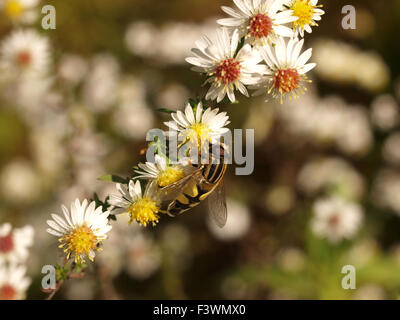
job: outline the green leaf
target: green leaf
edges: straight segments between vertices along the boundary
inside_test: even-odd
[[[104,175],[98,178],[98,180],[106,182],[122,183],[125,184],[128,182],[126,178],[123,178],[119,176],[110,174],[106,174],[108,175]]]
[[[164,108],[160,108],[156,110],[159,112],[161,112],[169,114],[176,112],[175,110]]]

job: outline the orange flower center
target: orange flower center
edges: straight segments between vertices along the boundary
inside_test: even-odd
[[[300,80],[300,76],[297,70],[295,69],[282,69],[284,70],[280,70],[276,71],[273,81],[274,88],[282,94],[284,93],[288,93],[298,88],[299,86]]]
[[[329,224],[333,227],[337,227],[339,225],[340,221],[340,217],[337,215],[332,216],[329,220]]]
[[[12,286],[8,285],[4,285],[4,286],[0,288],[0,300],[11,300],[15,299],[16,293],[15,289]]]
[[[26,51],[23,51],[19,53],[16,58],[18,65],[22,66],[20,67],[25,67],[29,65],[31,62],[32,57],[31,56],[30,52]]]
[[[249,31],[248,31],[251,36],[258,39],[263,38],[267,38],[273,30],[272,25],[273,27],[272,19],[268,16],[264,14],[257,14],[250,19],[249,24]]]
[[[215,72],[217,80],[225,84],[229,84],[238,80],[239,79],[241,67],[240,62],[235,59],[231,58],[229,59],[223,60],[217,67]]]
[[[12,235],[11,234],[9,235],[4,237],[0,237],[0,253],[7,253],[12,251],[14,247],[14,243]]]

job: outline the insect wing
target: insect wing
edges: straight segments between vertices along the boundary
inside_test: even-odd
[[[227,208],[225,196],[225,192],[223,182],[220,182],[214,191],[207,197],[208,201],[209,214],[212,220],[221,228],[225,226],[227,219]]]
[[[187,176],[176,182],[170,185],[165,187],[159,188],[159,194],[162,202],[163,201],[174,201],[181,193],[183,189],[187,186],[190,181],[198,179],[202,172],[202,167],[198,169],[197,169],[191,173]]]

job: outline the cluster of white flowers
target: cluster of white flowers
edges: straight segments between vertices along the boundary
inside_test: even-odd
[[[316,72],[321,78],[342,84],[355,84],[372,92],[380,91],[385,88],[390,79],[390,72],[388,67],[380,55],[374,52],[364,52],[352,45],[334,40],[327,40],[325,39],[316,41],[313,46],[314,48],[314,58],[319,67]]]
[[[125,36],[125,43],[130,52],[137,56],[152,60],[162,65],[179,65],[185,63],[185,59],[190,52],[190,48],[196,40],[204,34],[208,34],[213,32],[215,28],[215,20],[211,20],[201,24],[177,22],[170,22],[160,28],[158,28],[148,21],[136,21],[128,27]]]
[[[227,94],[230,102],[235,102],[235,91],[239,90],[243,95],[248,96],[248,91],[246,87],[256,90],[255,94],[267,93],[282,100],[284,96],[297,97],[299,93],[306,91],[305,83],[309,81],[305,74],[315,67],[316,63],[307,63],[312,56],[312,48],[301,53],[304,42],[300,37],[304,37],[304,31],[311,32],[312,28],[325,12],[318,7],[317,0],[308,1],[298,0],[289,1],[273,0],[234,0],[235,8],[225,7],[221,8],[231,17],[218,20],[222,28],[218,30],[214,41],[207,36],[196,42],[197,48],[191,50],[194,56],[186,59],[190,64],[194,65],[193,70],[207,75],[206,83],[210,83],[211,87],[206,95],[206,99],[222,101]]]
[[[25,265],[29,254],[28,249],[32,246],[33,242],[34,231],[31,226],[26,226],[22,228],[17,228],[13,229],[10,223],[6,223],[0,226],[0,300],[20,300],[25,298],[26,293],[31,281],[26,275],[26,267]]]
[[[198,48],[192,49],[193,56],[185,60],[194,66],[194,70],[206,74],[211,87],[205,98],[219,102],[227,95],[230,101],[234,103],[236,89],[248,97],[248,89],[253,89],[261,93],[265,92],[281,99],[286,95],[294,98],[300,92],[305,91],[306,73],[316,66],[312,63],[307,63],[311,56],[312,48],[302,53],[304,31],[310,33],[323,13],[317,0],[295,0],[291,1],[271,0],[234,0],[236,8],[222,7],[223,11],[232,17],[217,21],[222,27],[213,32],[215,36],[203,38],[195,43]],[[183,157],[175,164],[157,148],[154,163],[139,164],[134,176],[116,184],[118,194],[112,195],[108,203],[111,214],[128,213],[131,222],[137,222],[143,226],[158,224],[161,211],[161,199],[160,188],[167,187],[189,175],[194,169],[189,158]],[[144,101],[145,90],[139,82],[132,78],[128,78],[125,85],[116,86],[119,70],[117,63],[109,57],[102,56],[93,62],[91,75],[83,85],[86,104],[95,112],[105,112],[117,101],[122,107],[115,116],[116,126],[126,133],[124,126],[138,130],[149,125],[140,116],[140,122],[128,120],[128,114],[135,114],[135,119],[139,119],[138,114],[132,112],[132,107],[136,110],[146,110]],[[165,122],[170,134],[175,134],[190,150],[213,144],[219,143],[221,136],[228,131],[229,118],[226,112],[219,112],[218,108],[212,109],[204,106],[204,101],[191,102],[186,104],[184,111],[171,112],[171,121]],[[60,237],[68,257],[73,254],[78,262],[86,255],[92,258],[98,242],[104,240],[104,234],[84,237],[88,240],[83,249],[81,241],[78,246],[71,238],[81,238],[81,232],[90,233],[90,226],[84,224],[85,210],[97,212],[101,215],[103,224],[107,223],[101,209],[95,208],[93,203],[86,209],[87,202],[81,205],[78,201],[71,208],[71,217],[76,214],[84,216],[67,224],[55,215],[49,223],[52,228],[48,231]],[[154,41],[157,32],[147,23],[136,23],[130,27],[126,35],[127,46],[134,52],[140,55],[150,51],[146,43],[157,43],[167,37],[170,45],[172,38],[187,39],[192,37],[172,37],[180,28],[167,27],[164,36],[156,36],[159,41]],[[79,84],[83,76],[73,74],[68,69],[80,64],[83,74],[86,69],[84,62],[76,57],[67,57],[59,71],[61,80]],[[241,223],[240,234],[244,234],[249,224],[249,218],[247,214]],[[152,51],[155,57],[168,56],[167,52]],[[103,89],[95,91],[93,87],[99,88],[99,82]],[[179,59],[178,48],[175,52],[175,58]],[[64,212],[67,221],[69,216],[68,212]]]
[[[89,60],[74,54],[64,54],[55,62],[49,38],[33,29],[38,17],[39,0],[2,0],[0,9],[16,27],[0,43],[0,84],[4,100],[12,107],[17,107],[32,132],[29,139],[33,162],[28,165],[24,159],[5,168],[0,176],[6,187],[0,194],[22,204],[42,195],[43,191],[52,190],[56,181],[63,181],[56,187],[62,191],[63,202],[67,203],[74,199],[69,209],[62,205],[62,215],[51,214],[47,231],[58,238],[60,248],[64,251],[67,262],[71,262],[71,269],[93,259],[111,230],[110,220],[120,213],[126,213],[130,221],[144,226],[157,224],[163,211],[160,189],[174,184],[190,175],[196,168],[186,154],[173,163],[160,149],[155,150],[155,163],[148,162],[139,164],[133,176],[115,182],[118,193],[103,202],[95,194],[94,201],[86,200],[97,187],[95,180],[104,170],[102,161],[109,150],[106,138],[96,133],[96,119],[105,114],[111,122],[110,128],[123,138],[141,140],[154,123],[154,116],[146,101],[148,94],[145,80],[123,74],[118,61],[111,54],[100,54]],[[236,90],[248,97],[250,89],[256,94],[267,94],[282,101],[285,96],[292,98],[306,91],[307,73],[315,67],[316,63],[309,63],[313,49],[303,50],[305,32],[310,34],[324,13],[316,0],[234,0],[235,8],[221,7],[228,17],[218,20],[219,28],[208,22],[198,28],[190,24],[168,24],[159,32],[150,24],[143,22],[133,24],[128,28],[125,40],[129,49],[136,54],[172,64],[179,64],[186,60],[195,71],[206,75],[210,88],[204,99],[183,101],[184,110],[167,110],[172,118],[165,123],[171,135],[175,134],[188,150],[199,149],[201,153],[210,144],[219,144],[230,123],[228,113],[206,106],[206,100],[216,100],[219,104],[227,96],[232,103],[236,101]],[[228,201],[229,218],[227,228],[221,230],[210,224],[210,231],[220,240],[233,240],[244,236],[249,229],[251,221],[248,209],[239,203]],[[133,260],[129,273],[145,279],[160,265],[160,253],[156,248],[152,256],[137,257],[141,251],[154,247],[153,242],[140,233],[128,249]],[[157,99],[161,103],[166,100],[177,102],[176,95],[183,95],[185,88],[177,87]],[[10,232],[7,226],[0,230],[0,251],[11,244],[2,241],[2,233]],[[0,265],[0,288],[5,278],[16,279],[2,275],[3,269]],[[191,55],[188,49],[194,42],[196,46]],[[17,274],[20,278],[23,273],[19,268]],[[20,281],[24,286],[25,291],[28,282]],[[202,34],[210,34],[196,41]],[[63,170],[68,164],[71,170]],[[12,295],[10,290],[3,295]]]
[[[354,200],[360,200],[365,192],[366,184],[362,175],[354,169],[352,165],[340,158],[323,157],[314,159],[304,164],[298,176],[298,185],[301,191],[310,196],[316,195],[319,193],[333,190],[346,198]]]
[[[320,146],[334,145],[346,155],[358,157],[363,156],[369,152],[374,143],[372,127],[370,123],[369,115],[362,106],[354,105],[349,105],[341,98],[337,96],[331,96],[321,99],[311,93],[296,103],[291,102],[277,110],[278,116],[284,123],[286,128],[297,137],[301,136]],[[342,125],[346,122],[346,126]]]
[[[43,104],[42,97],[48,91],[51,84],[50,71],[52,66],[50,53],[50,44],[48,38],[40,34],[33,27],[39,17],[39,4],[40,0],[4,0],[0,2],[0,10],[9,22],[16,26],[2,41],[0,45],[0,84],[4,85],[3,93],[10,102],[19,106],[31,108],[38,108]]]

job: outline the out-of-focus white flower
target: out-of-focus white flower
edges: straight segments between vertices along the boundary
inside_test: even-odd
[[[304,93],[305,89],[305,83],[309,82],[306,73],[313,69],[317,65],[314,63],[307,63],[311,57],[312,53],[312,48],[309,49],[302,53],[301,52],[304,43],[304,39],[291,38],[287,44],[283,38],[279,38],[276,42],[274,47],[266,45],[260,49],[261,54],[269,69],[265,74],[267,75],[267,83],[260,84],[263,88],[256,93],[264,93],[266,88],[268,94],[272,93],[275,98],[279,97],[282,103],[284,97],[287,96],[294,98],[298,97],[298,93]]]
[[[251,223],[251,218],[249,210],[246,206],[236,201],[231,199],[227,199],[227,211],[228,215],[226,225],[222,228],[219,227],[209,219],[207,221],[207,225],[211,233],[218,239],[224,241],[233,241],[239,239],[245,235],[249,230]]]
[[[267,138],[273,131],[276,118],[275,106],[271,106],[273,102],[267,105],[264,103],[263,98],[253,98],[251,103],[251,107],[249,107],[249,112],[248,117],[242,126],[243,129],[248,128],[252,128],[257,133],[254,137],[254,142],[255,146],[259,146],[263,144]]]
[[[146,96],[147,92],[145,83],[139,78],[132,76],[124,76],[119,82],[117,89],[117,97],[119,105],[123,107],[130,108],[133,110],[140,108],[147,108]]]
[[[305,257],[304,252],[296,248],[286,248],[279,253],[278,258],[279,263],[284,270],[288,272],[298,272],[302,270],[304,266],[305,262]]]
[[[174,131],[178,132],[178,139],[188,143],[188,148],[199,148],[208,147],[207,142],[213,143],[217,143],[220,137],[230,129],[224,127],[230,123],[229,118],[226,114],[226,112],[218,113],[219,109],[214,109],[208,108],[203,113],[203,104],[200,102],[194,110],[189,103],[186,105],[185,112],[179,111],[171,114],[173,121],[165,122],[165,125]]]
[[[63,170],[66,164],[67,160],[67,156],[66,151],[63,145],[61,140],[53,131],[37,129],[31,132],[31,146],[34,157],[40,171],[45,174],[51,176],[58,176]]]
[[[381,287],[377,285],[373,284],[368,284],[370,285],[364,285],[357,289],[355,293],[354,298],[356,300],[385,300],[387,295],[384,289]]]
[[[177,83],[173,83],[164,88],[160,91],[157,96],[157,103],[160,108],[177,109],[182,105],[184,105],[186,101],[188,101],[189,97],[189,93],[187,88]]]
[[[378,206],[383,208],[392,210],[400,216],[400,196],[399,198],[400,190],[400,174],[398,171],[391,169],[382,169],[378,174],[374,183],[373,192],[372,196],[374,201]]]
[[[0,182],[1,188],[0,192],[7,201],[16,204],[28,203],[37,199],[41,191],[41,186],[40,179],[37,173],[30,163],[24,160],[15,160],[4,167],[0,175]]]
[[[73,157],[76,162],[80,165],[89,165],[98,164],[102,158],[106,155],[109,150],[107,136],[93,132],[90,130],[86,130],[76,134],[75,136],[70,139],[70,149],[73,153]]]
[[[109,233],[109,238],[103,245],[103,251],[96,261],[96,263],[100,263],[108,272],[112,277],[117,276],[121,272],[124,267],[126,251],[126,248],[129,244],[132,235],[137,232],[141,232],[138,225],[136,230],[134,226],[128,226],[129,219],[130,219],[128,215],[118,215],[118,223],[113,224],[113,228]]]
[[[334,144],[344,153],[353,157],[360,157],[369,152],[374,143],[372,129],[365,109],[360,106],[349,106],[342,98],[335,96],[331,96],[321,99],[311,94],[297,101],[289,101],[281,108],[277,109],[279,118],[283,121],[287,130],[298,137],[299,135],[320,146],[330,145]],[[348,124],[343,127],[343,123]]]
[[[351,106],[347,111],[345,115],[345,123],[349,125],[347,125],[342,127],[342,130],[338,131],[338,135],[336,139],[336,142],[339,148],[345,153],[352,156],[359,157],[363,156],[368,153],[368,152],[374,144],[373,135],[370,124],[368,115],[365,109],[361,107]]]
[[[399,165],[400,163],[400,132],[395,132],[388,137],[384,144],[383,149],[383,156],[385,160],[389,163],[393,165]]]
[[[141,232],[137,232],[131,236],[127,245],[127,257],[126,270],[132,277],[140,280],[144,280],[148,278],[152,275],[159,269],[161,262],[161,252],[159,248],[150,236]]]
[[[88,64],[85,59],[78,55],[72,54],[66,54],[61,57],[58,67],[58,75],[62,81],[64,81],[73,85],[77,85],[83,80],[87,73],[89,68]]]
[[[368,52],[364,52],[353,46],[345,43],[327,39],[315,41],[313,46],[314,50],[314,59],[318,65],[316,71],[319,76],[326,80],[346,84],[356,84],[372,92],[380,91],[386,86],[390,79],[390,71],[386,64],[380,56],[375,53]]]
[[[196,42],[197,48],[191,50],[194,56],[186,59],[187,62],[195,66],[192,70],[198,72],[207,74],[209,77],[205,83],[211,83],[211,87],[206,96],[206,100],[217,100],[218,103],[222,101],[227,94],[231,102],[235,102],[235,90],[239,90],[243,95],[248,96],[248,92],[245,86],[258,84],[261,80],[261,75],[266,72],[266,66],[259,64],[262,60],[257,50],[253,50],[249,44],[245,44],[236,55],[236,53],[239,43],[239,33],[236,29],[231,36],[226,28],[217,29],[217,41],[214,42],[206,37]]]
[[[75,180],[74,182],[75,186],[83,192],[82,196],[83,198],[91,196],[102,186],[102,182],[98,180],[99,176],[103,175],[105,170],[103,166],[97,162],[82,164],[78,164],[74,169],[74,176]],[[68,200],[72,200],[76,198],[76,196],[71,199]]]
[[[131,139],[140,140],[144,138],[149,130],[153,128],[154,121],[155,121],[153,112],[146,106],[141,107],[137,107],[133,105],[122,105],[112,114],[112,124],[115,131],[122,136]]]
[[[205,34],[212,34],[217,26],[214,18],[201,24],[196,24],[177,22],[170,22],[158,28],[149,22],[145,21],[135,22],[128,27],[125,37],[125,41],[128,48],[133,54],[140,56],[144,58],[151,59],[162,64],[185,64],[185,58],[190,53],[189,49],[195,41]]]
[[[145,56],[152,55],[152,50],[154,50],[154,46],[158,44],[158,35],[157,30],[150,22],[144,21],[139,21],[131,24],[128,28],[125,35],[125,42],[128,48],[132,53]]]
[[[288,186],[276,186],[267,191],[265,198],[265,204],[268,210],[274,214],[279,215],[286,213],[293,208],[296,199],[296,195],[293,190]]]
[[[102,243],[107,238],[107,234],[112,228],[108,221],[109,211],[103,211],[102,207],[95,208],[95,202],[88,203],[86,199],[81,203],[77,198],[71,205],[70,211],[64,206],[61,207],[65,218],[55,214],[51,214],[52,220],[48,220],[47,223],[50,227],[47,232],[59,238],[60,246],[66,254],[67,260],[73,255],[75,262],[84,262],[86,256],[93,262],[96,253],[99,249],[98,245]]]
[[[138,140],[144,138],[148,131],[153,128],[154,118],[153,112],[149,107],[146,100],[146,95],[147,93],[145,83],[138,78],[131,76],[121,78],[117,88],[117,108],[112,115],[112,125],[116,132],[122,136],[131,139],[136,139]]]
[[[371,108],[371,120],[380,130],[385,131],[390,130],[397,126],[400,122],[400,113],[399,106],[396,101],[391,95],[386,94],[377,97],[373,102]]]
[[[303,166],[298,176],[298,183],[300,188],[309,195],[314,195],[320,191],[326,191],[333,190],[350,199],[359,200],[365,192],[365,182],[362,176],[348,163],[342,159],[338,158],[321,158],[312,160]]]
[[[21,300],[25,299],[27,290],[32,280],[26,277],[26,267],[12,264],[8,265],[4,265],[0,264],[0,300]]]
[[[221,19],[217,21],[220,25],[231,28],[233,30],[238,29],[240,32],[240,38],[245,37],[249,40],[250,44],[263,45],[270,43],[274,43],[280,37],[289,37],[293,36],[293,31],[285,25],[285,24],[298,20],[298,17],[294,17],[292,10],[280,11],[284,9],[282,0],[258,0],[254,1],[244,0],[233,0],[236,6],[235,10],[229,7],[223,6],[222,10],[230,16],[230,18]]]
[[[318,4],[318,0],[283,0],[283,4],[288,7],[289,10],[291,10],[292,16],[298,18],[292,22],[293,28],[296,32],[300,33],[301,36],[304,37],[304,31],[312,34],[312,27],[318,26],[317,21],[321,21],[321,17],[325,12],[319,8],[323,6]]]
[[[310,105],[309,115],[308,126],[309,131],[306,133],[313,137],[318,143],[325,144],[331,144],[336,142],[341,131],[346,117],[347,106],[343,100],[338,97],[333,96],[324,99],[321,101],[315,101],[315,105]]]
[[[48,77],[35,77],[19,77],[9,82],[7,86],[3,89],[4,98],[20,110],[21,115],[28,124],[35,126],[46,126],[50,124],[42,119],[50,117],[46,113],[50,107],[48,98],[50,94],[50,90],[53,83],[53,79]]]
[[[0,225],[0,264],[7,262],[10,262],[16,264],[25,262],[28,256],[28,248],[32,246],[33,242],[34,232],[33,228],[31,226],[27,226],[20,228],[12,229],[11,224],[7,223]]]
[[[29,24],[33,23],[38,16],[38,12],[36,12],[37,7],[39,3],[39,0],[2,0],[0,3],[0,8],[11,21],[18,23]]]
[[[323,237],[333,244],[335,244],[344,239],[352,239],[360,229],[363,219],[363,210],[359,204],[347,202],[339,198],[328,198],[319,200],[313,206],[314,216],[311,222],[311,230],[318,236]]]
[[[35,30],[29,29],[17,29],[11,33],[8,37],[3,40],[0,50],[0,67],[5,74],[13,77],[17,76],[36,76],[45,75],[48,73],[50,66],[50,46],[47,38],[38,34]]]
[[[113,56],[106,54],[101,54],[93,58],[89,74],[84,83],[83,94],[84,100],[92,112],[103,112],[107,110],[116,102],[118,81],[120,74],[120,68],[118,62]]]

